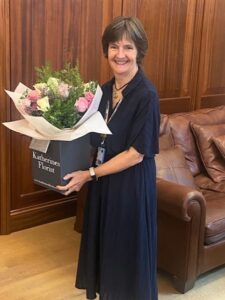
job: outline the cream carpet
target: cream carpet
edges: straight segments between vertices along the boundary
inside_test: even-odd
[[[25,230],[4,236],[0,236],[0,300],[86,300],[85,293],[74,288],[74,280],[80,240],[80,235],[73,230],[74,217]],[[173,289],[170,279],[166,274],[159,272],[158,276],[159,292],[159,300],[201,300],[225,300],[225,267],[206,274],[197,280],[194,288],[185,294],[180,294]]]
[[[198,278],[193,289],[184,294],[178,293],[172,286],[170,279],[167,275],[160,272],[158,276],[159,294],[159,300],[225,300],[225,267],[223,267],[205,274]]]

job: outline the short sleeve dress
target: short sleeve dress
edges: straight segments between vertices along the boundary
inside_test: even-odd
[[[76,288],[86,289],[87,299],[95,299],[97,292],[100,300],[157,300],[156,233],[156,174],[154,156],[158,151],[158,140],[160,119],[158,98],[156,90],[152,83],[146,77],[143,71],[139,69],[134,78],[123,91],[123,99],[121,103],[108,124],[112,134],[107,136],[105,143],[106,154],[105,159],[106,161],[132,146],[140,153],[145,155],[142,162],[118,173],[102,177],[96,182],[90,182],[86,204],[76,281]],[[102,86],[103,94],[99,109],[104,118],[106,110],[107,102],[112,103],[112,89],[114,78]],[[97,148],[101,143],[102,136],[92,133],[92,145]]]

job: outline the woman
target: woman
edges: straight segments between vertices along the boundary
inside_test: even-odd
[[[85,218],[77,272],[76,287],[87,289],[87,299],[95,299],[97,291],[101,300],[157,300],[156,265],[156,200],[155,167],[154,156],[158,151],[159,109],[157,92],[152,84],[145,76],[140,65],[148,47],[146,35],[140,21],[133,17],[117,17],[106,27],[102,39],[103,51],[114,75],[113,79],[102,86],[103,94],[99,109],[113,134],[108,136],[92,134],[92,143],[98,154],[90,170],[76,172],[66,175],[65,179],[71,179],[65,187],[59,187],[60,190],[67,190],[67,194],[73,191],[79,191],[83,184],[90,180],[89,189],[85,213]]]

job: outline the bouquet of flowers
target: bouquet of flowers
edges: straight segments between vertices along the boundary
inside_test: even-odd
[[[22,120],[2,123],[10,129],[37,139],[48,140],[64,140],[69,141],[84,135],[92,131],[107,134],[111,133],[110,132],[98,110],[98,108],[102,95],[102,91],[95,81],[84,83],[80,75],[78,66],[72,67],[68,63],[63,70],[57,71],[53,70],[50,64],[40,68],[36,68],[37,74],[37,81],[33,86],[33,90],[20,83],[14,92],[6,91],[8,95],[12,98],[16,107],[25,119]]]
[[[37,69],[38,77],[38,83],[34,84],[34,90],[25,89],[20,99],[21,107],[24,113],[35,116],[42,116],[50,123],[60,129],[74,127],[91,105],[97,88],[97,83],[93,81],[86,83],[86,84],[81,80],[78,67],[72,68],[68,65],[62,70],[57,72],[53,71],[50,65]]]
[[[49,64],[37,69],[37,81],[31,89],[21,83],[20,82],[14,92],[6,91],[13,101],[17,109],[23,117],[23,119],[15,121],[3,123],[5,126],[14,131],[28,136],[33,138],[30,145],[32,152],[32,167],[33,181],[37,184],[58,191],[55,187],[67,183],[64,179],[65,174],[78,170],[84,170],[90,167],[90,143],[88,133],[93,132],[107,134],[111,133],[98,109],[102,94],[101,88],[93,80],[85,84],[82,80],[77,66],[73,67],[66,65],[65,68],[59,71],[54,71]]]

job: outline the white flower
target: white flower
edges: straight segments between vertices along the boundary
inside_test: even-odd
[[[37,101],[38,108],[42,111],[45,112],[50,108],[49,100],[47,96],[44,97],[38,100]]]
[[[50,77],[47,82],[47,86],[56,94],[58,93],[59,81],[59,79],[52,77]]]
[[[42,92],[43,91],[47,89],[47,84],[45,83],[38,83],[32,86],[36,89],[34,90],[38,90]]]

